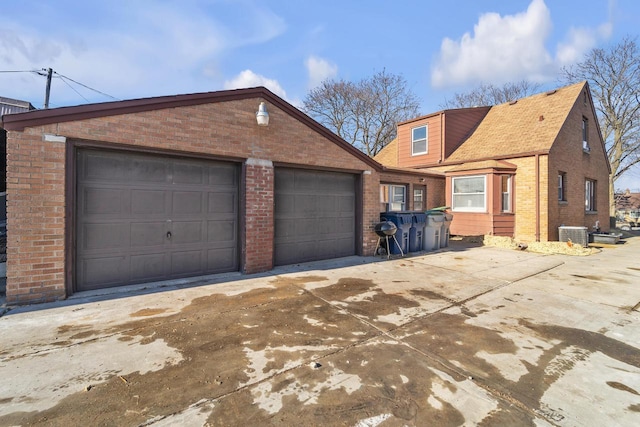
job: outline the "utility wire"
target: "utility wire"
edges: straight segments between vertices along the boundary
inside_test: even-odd
[[[95,89],[74,80],[55,71],[54,72],[54,73],[62,78],[70,81],[97,93],[110,98],[114,100],[120,100],[110,95]]]
[[[77,90],[66,81],[66,80],[67,79],[62,76],[60,76],[61,80],[71,89],[75,92],[87,102],[91,102],[86,98]]]

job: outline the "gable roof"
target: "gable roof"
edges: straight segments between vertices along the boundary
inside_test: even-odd
[[[264,87],[250,88],[147,98],[108,102],[33,111],[0,116],[0,129],[21,131],[28,127],[117,115],[135,113],[163,109],[255,98],[260,98],[267,101],[342,148],[365,163],[377,170],[382,170],[382,166],[377,162],[319,123],[298,109]]]
[[[573,106],[587,84],[585,81],[569,86],[521,99],[516,101],[493,106],[472,134],[446,159],[444,163],[457,163],[483,159],[507,158],[536,153],[548,153]]]

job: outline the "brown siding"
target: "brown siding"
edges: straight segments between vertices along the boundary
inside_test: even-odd
[[[441,157],[441,138],[442,134],[441,119],[441,114],[427,117],[398,125],[398,167],[411,167],[422,166],[432,164],[437,164]],[[428,125],[428,154],[412,156],[411,139],[411,129],[424,125]]]
[[[444,156],[446,160],[462,143],[470,134],[486,115],[491,107],[481,107],[477,108],[460,110],[447,110],[444,114],[445,152]]]

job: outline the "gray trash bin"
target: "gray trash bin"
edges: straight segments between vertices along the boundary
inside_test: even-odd
[[[428,251],[438,250],[440,246],[442,228],[444,221],[444,215],[442,212],[432,211],[427,211],[426,215],[427,223],[425,229],[425,236],[424,240],[425,244],[425,250]]]
[[[440,248],[448,247],[450,235],[450,225],[453,219],[453,215],[447,212],[443,212],[444,216],[444,219],[441,231],[440,238]]]

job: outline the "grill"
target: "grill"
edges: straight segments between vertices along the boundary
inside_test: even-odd
[[[387,221],[376,224],[374,229],[375,229],[376,234],[380,237],[386,237],[394,235],[397,231],[397,227],[393,222],[389,221]]]
[[[390,259],[390,254],[389,237],[391,237],[397,246],[400,250],[401,255],[404,256],[402,249],[395,236],[397,229],[397,225],[390,221],[385,221],[376,224],[374,228],[376,234],[379,236],[377,245],[374,253],[379,255],[379,250],[385,250],[387,254],[387,258]],[[386,246],[382,247],[382,242],[384,242]]]

